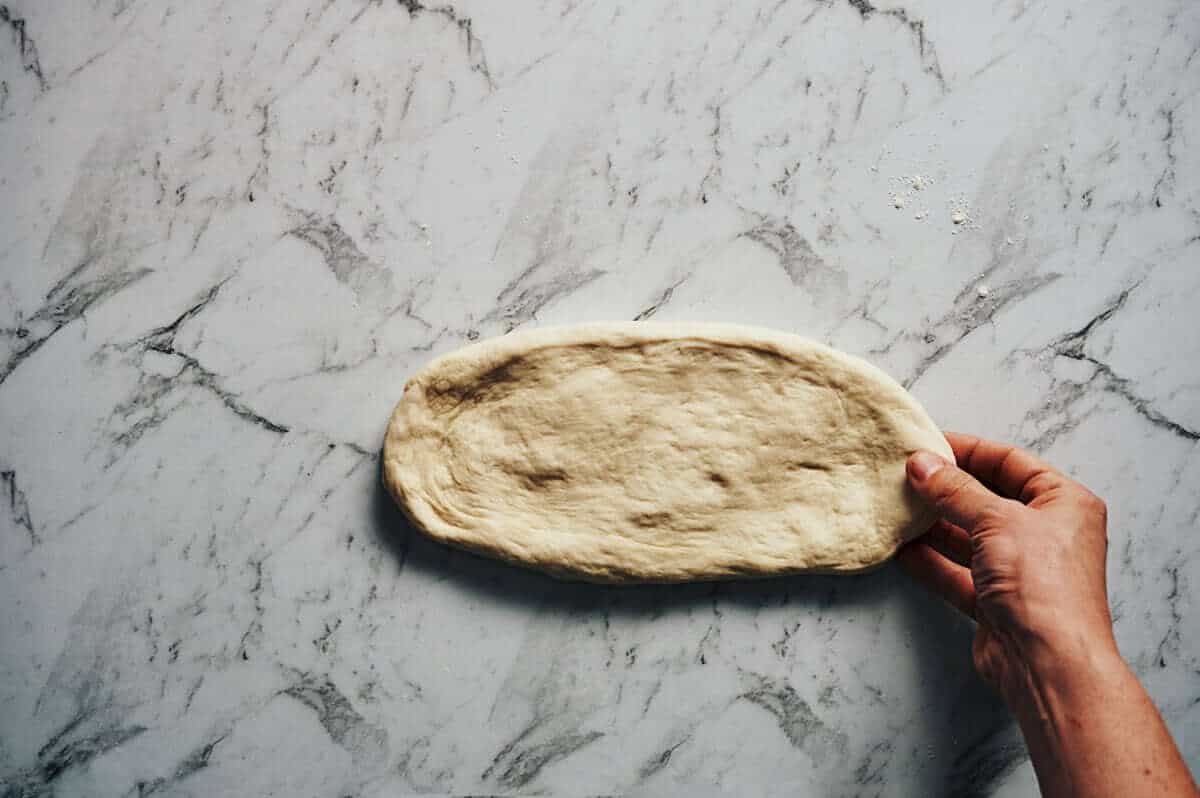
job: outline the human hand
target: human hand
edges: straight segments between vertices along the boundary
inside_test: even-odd
[[[930,452],[914,452],[906,466],[912,489],[939,511],[940,517],[927,534],[902,548],[899,562],[914,576],[979,623],[971,652],[977,670],[1012,705],[1027,701],[1032,683],[1050,669],[1118,658],[1107,600],[1105,566],[1107,545],[1105,504],[1089,491],[1024,450],[971,436],[951,433],[946,436],[956,456],[957,466]]]

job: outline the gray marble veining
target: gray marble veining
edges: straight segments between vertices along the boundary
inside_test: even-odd
[[[857,795],[1028,795],[1034,779],[1016,729],[970,669],[970,627],[891,567],[863,576],[617,590],[561,583],[441,548],[410,531],[379,486],[377,452],[387,415],[407,375],[437,353],[521,326],[623,318],[726,320],[793,330],[867,357],[905,383],[943,426],[1016,441],[1038,451],[1106,496],[1112,509],[1110,586],[1120,646],[1156,699],[1193,769],[1200,765],[1200,644],[1193,619],[1200,596],[1200,195],[1200,5],[1189,2],[874,3],[868,0],[651,0],[639,3],[346,0],[10,2],[0,7],[0,613],[0,781],[5,795],[390,795],[395,793]]]

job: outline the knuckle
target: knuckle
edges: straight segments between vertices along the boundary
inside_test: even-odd
[[[1027,502],[1032,498],[1048,491],[1059,482],[1054,475],[1048,472],[1042,472],[1031,478],[1025,485],[1022,491],[1021,500]]]
[[[1100,497],[1085,488],[1081,489],[1080,504],[1085,511],[1094,516],[1102,520],[1107,520],[1107,503]]]
[[[968,510],[979,519],[979,526],[1002,526],[1009,520],[1011,512],[1010,502],[1001,499],[980,486],[973,477],[963,471],[957,471],[947,475],[942,483],[935,486],[933,502],[934,508],[944,515],[955,508],[961,512]]]
[[[943,483],[937,486],[934,504],[940,510],[954,504],[961,499],[968,489],[972,479],[960,471],[947,476]]]
[[[999,527],[1004,525],[1011,520],[1011,511],[1007,504],[1000,501],[990,503],[981,509],[978,514],[978,526],[985,528]]]

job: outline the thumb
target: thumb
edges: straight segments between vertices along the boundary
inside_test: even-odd
[[[989,490],[971,475],[947,460],[932,452],[921,450],[912,454],[907,461],[907,475],[910,484],[917,494],[936,509],[943,518],[971,533],[983,515],[994,513],[1002,508],[1004,499]]]

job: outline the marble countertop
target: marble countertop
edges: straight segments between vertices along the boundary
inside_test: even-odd
[[[10,795],[390,795],[395,793],[857,795],[1028,795],[1035,784],[1019,734],[970,668],[970,627],[891,566],[866,576],[624,589],[565,584],[439,547],[408,529],[378,484],[378,451],[386,418],[407,377],[435,354],[518,327],[603,319],[725,320],[798,331],[869,359],[908,385],[942,426],[1022,443],[1082,479],[1111,504],[1111,591],[1120,646],[1162,709],[1192,768],[1200,767],[1200,645],[1194,619],[1200,594],[1200,194],[1200,3],[840,1],[300,0],[293,2],[10,1],[0,8],[0,782]]]

